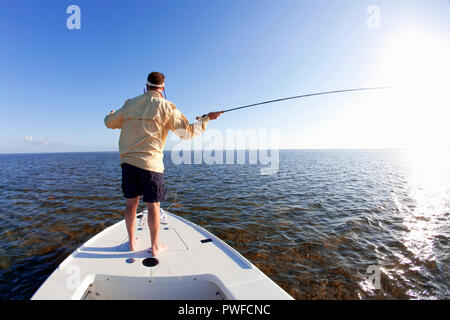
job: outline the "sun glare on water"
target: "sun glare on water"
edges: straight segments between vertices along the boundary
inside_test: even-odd
[[[407,266],[412,273],[416,272],[421,275],[431,276],[439,273],[440,269],[445,268],[447,258],[442,240],[448,238],[448,220],[450,213],[450,151],[446,149],[423,150],[417,149],[405,152],[407,167],[406,183],[403,188],[391,191],[391,195],[397,211],[394,215],[402,217],[404,230],[401,236],[400,240],[410,254],[400,251],[394,253],[395,257],[399,259],[402,266]],[[405,293],[414,298],[434,298],[427,292],[432,284],[411,288]],[[405,274],[404,269],[400,267],[384,271],[390,274],[395,273],[406,282],[411,282],[411,273]]]
[[[405,244],[419,256],[425,259],[433,259],[433,245],[434,237],[446,229],[446,218],[450,212],[449,202],[450,188],[450,154],[449,150],[443,149],[425,152],[424,150],[412,150],[409,155],[411,163],[408,185],[410,198],[415,202],[414,209],[409,210],[404,222],[410,231],[408,238]]]
[[[448,219],[450,211],[450,37],[434,33],[422,30],[403,30],[392,35],[381,52],[375,78],[377,84],[392,86],[392,90],[380,93],[375,97],[370,97],[357,107],[368,114],[366,124],[372,125],[372,140],[381,139],[392,143],[392,147],[406,148],[404,162],[406,164],[405,185],[391,192],[392,199],[403,221],[404,233],[401,237],[401,241],[411,254],[397,253],[401,263],[420,273],[435,273],[438,267],[444,265],[446,259],[440,252],[440,240],[448,235]],[[407,292],[410,296],[418,298],[427,296],[426,292],[414,289]],[[409,278],[400,269],[382,272],[396,272],[408,282]]]
[[[390,40],[380,61],[379,79],[389,83],[394,88],[383,102],[385,110],[395,124],[395,129],[390,133],[394,136],[401,136],[405,147],[410,148],[409,157],[411,166],[408,181],[408,194],[415,204],[412,208],[398,203],[405,216],[404,224],[410,231],[404,244],[420,258],[429,261],[434,261],[433,244],[435,236],[441,233],[444,222],[449,213],[450,173],[450,132],[449,128],[450,110],[450,38],[420,30],[409,30],[395,34]]]

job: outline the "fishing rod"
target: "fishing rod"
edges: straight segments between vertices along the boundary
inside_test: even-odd
[[[315,93],[307,94],[278,99],[261,102],[242,106],[228,109],[222,111],[222,113],[229,112],[237,110],[256,106],[288,100],[308,97],[321,95],[341,93],[346,92],[357,91],[374,90],[387,89],[391,89],[391,87],[369,87],[367,88],[359,88],[340,90],[331,91]],[[203,116],[196,117],[197,121],[207,116],[205,113]]]

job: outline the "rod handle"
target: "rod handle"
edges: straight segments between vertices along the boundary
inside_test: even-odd
[[[198,116],[197,115],[196,120],[200,120],[207,116],[207,114],[203,114],[202,116]]]

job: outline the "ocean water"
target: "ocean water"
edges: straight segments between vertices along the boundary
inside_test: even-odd
[[[170,151],[165,153],[165,178],[170,197],[161,206],[206,228],[236,249],[296,299],[449,299],[449,271],[450,155],[444,151],[417,152],[402,150],[280,150],[279,172],[269,175],[260,175],[260,165],[250,164],[209,165],[205,164],[172,164]],[[95,153],[21,154],[0,156],[0,299],[29,299],[51,272],[75,249],[94,235],[123,218],[124,204],[120,188],[121,172],[118,153]],[[379,282],[373,281],[379,273]]]

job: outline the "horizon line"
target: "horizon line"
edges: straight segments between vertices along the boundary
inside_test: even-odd
[[[412,147],[386,147],[384,148],[290,148],[268,149],[200,149],[184,150],[180,150],[177,152],[184,151],[191,151],[189,152],[198,151],[224,151],[252,151],[267,150],[300,151],[353,151],[376,150],[409,150],[426,149],[428,148]],[[106,150],[102,151],[55,151],[33,152],[0,152],[0,155],[25,154],[49,154],[72,153],[119,153],[119,150]],[[167,150],[163,150],[163,152],[170,152],[174,150],[172,148]],[[443,147],[439,149],[445,149],[449,147]]]

